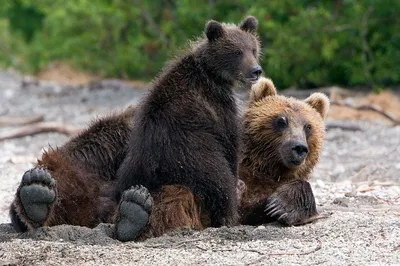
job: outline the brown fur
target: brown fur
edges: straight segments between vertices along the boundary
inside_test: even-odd
[[[161,236],[171,230],[179,228],[188,228],[197,230],[201,230],[207,227],[211,226],[210,214],[201,203],[200,198],[192,193],[187,187],[179,185],[165,185],[159,193],[153,193],[154,203],[150,216],[149,223],[138,239],[143,240],[148,238]],[[243,181],[239,180],[237,184],[237,193],[238,201],[240,201],[245,190],[246,186]]]
[[[251,102],[244,116],[245,143],[244,154],[238,174],[245,182],[238,181],[237,192],[240,203],[241,224],[259,224],[275,220],[276,218],[266,215],[266,206],[272,194],[284,199],[285,207],[296,198],[312,201],[313,195],[308,183],[304,183],[315,165],[318,161],[324,136],[324,126],[323,119],[329,106],[324,96],[316,94],[303,101],[276,95],[276,90],[271,81],[263,79],[256,85],[252,87]],[[131,126],[130,119],[134,114],[134,108],[130,107],[125,112],[98,120],[89,129],[60,148],[46,152],[38,162],[38,166],[47,168],[57,182],[58,200],[53,206],[47,219],[42,225],[50,226],[60,224],[71,224],[92,227],[99,223],[112,221],[117,204],[109,195],[114,183],[113,177],[118,166],[118,153],[123,155],[128,133]],[[168,185],[162,187],[160,191],[153,191],[154,203],[148,225],[138,239],[159,236],[172,229],[182,227],[201,229],[210,225],[209,213],[205,211],[198,197],[185,187],[178,185]],[[277,152],[283,138],[290,138],[290,133],[276,134],[271,127],[271,121],[284,112],[298,122],[312,121],[313,133],[307,141],[311,150],[304,163],[298,169],[288,169],[282,163]],[[28,229],[33,229],[31,221],[25,221],[18,196],[11,207],[19,216]],[[308,221],[317,212],[313,208],[303,211],[300,223]],[[103,145],[99,146],[93,140],[97,140]],[[315,110],[306,103],[316,106]],[[104,147],[97,150],[93,147]],[[97,152],[89,156],[91,151]]]
[[[304,101],[277,95],[272,81],[262,78],[252,89],[250,104],[243,117],[244,125],[244,151],[239,174],[240,178],[246,183],[247,188],[243,195],[241,207],[242,224],[256,224],[273,220],[273,217],[268,217],[265,212],[267,202],[269,197],[273,195],[282,186],[293,183],[299,180],[307,181],[312,170],[319,160],[325,133],[325,127],[323,119],[328,111],[329,103],[327,97],[322,94],[314,94]],[[282,146],[293,139],[305,141],[308,147],[308,154],[300,166],[296,167],[289,167],[285,165],[284,158],[287,154],[282,154]],[[285,117],[289,120],[287,129],[281,131],[277,130],[273,123],[280,117]],[[278,197],[285,197],[282,201],[296,201],[292,198],[296,193],[287,188],[287,195],[279,194]],[[304,131],[307,124],[311,124],[312,132],[309,136]]]
[[[237,192],[240,202],[241,223],[255,225],[278,220],[286,224],[293,225],[306,223],[312,220],[317,214],[314,197],[308,180],[312,171],[319,159],[325,134],[324,118],[329,108],[329,101],[325,95],[316,92],[304,101],[277,95],[277,91],[270,79],[261,79],[252,89],[250,97],[251,101],[243,117],[244,129],[244,150],[242,160],[239,169],[239,177],[244,181],[245,185],[239,180],[237,187]],[[309,151],[306,157],[300,166],[293,168],[288,168],[282,161],[282,155],[279,151],[283,143],[294,138],[300,138],[305,137]],[[209,226],[207,213],[193,205],[197,201],[192,201],[191,210],[176,208],[185,213],[191,212],[190,219],[178,225],[178,227],[185,227],[200,228]],[[273,121],[282,114],[289,118],[289,128],[283,132],[277,132],[273,128]],[[267,208],[271,202],[279,203],[273,211],[279,215],[270,215]],[[309,122],[312,127],[312,134],[305,136],[304,127]],[[165,221],[156,224],[165,232],[164,225]],[[191,198],[191,192],[186,189],[186,198]],[[176,205],[175,201],[170,201],[171,206]],[[152,235],[155,236],[160,235],[161,231]],[[172,215],[165,212],[162,216]],[[170,229],[174,228],[173,224]]]
[[[238,221],[236,188],[240,137],[237,105],[233,90],[243,82],[256,82],[261,74],[261,68],[258,63],[259,43],[255,34],[257,21],[254,17],[247,17],[240,26],[210,21],[206,24],[205,37],[200,38],[186,53],[168,65],[154,82],[151,90],[139,105],[135,115],[127,155],[117,173],[117,200],[121,197],[125,191],[133,186],[142,185],[150,191],[160,190],[164,185],[183,185],[189,188],[194,194],[199,196],[204,207],[210,211],[212,226],[235,225]]]
[[[92,227],[101,222],[114,222],[119,200],[123,192],[136,184],[145,185],[150,191],[154,201],[149,224],[140,238],[159,235],[172,228],[184,226],[200,229],[204,225],[234,225],[237,221],[237,195],[243,191],[243,184],[237,188],[237,179],[239,139],[237,109],[233,89],[242,82],[256,82],[262,70],[258,64],[259,44],[256,34],[257,20],[253,17],[247,17],[239,26],[209,21],[206,26],[205,35],[192,45],[184,55],[169,64],[154,82],[153,88],[137,109],[128,108],[125,112],[98,120],[84,132],[61,147],[44,153],[37,166],[46,169],[56,181],[56,202],[48,205],[50,209],[43,223],[36,224],[29,220],[24,212],[20,199],[19,188],[10,211],[14,226],[23,230],[36,228],[45,225],[70,224]]]
[[[21,185],[18,189],[10,212],[14,212],[28,229],[45,225],[49,226],[63,224],[81,225],[91,227],[95,226],[101,222],[109,222],[117,203],[112,197],[115,184],[115,174],[126,152],[124,147],[127,142],[135,107],[129,107],[124,112],[108,116],[97,120],[86,130],[60,148],[50,149],[38,160],[37,167],[47,169],[56,181],[57,200],[50,208],[48,216],[42,224],[37,225],[26,219],[19,196]]]
[[[35,224],[26,218],[19,196],[20,186],[18,190],[10,211],[15,211],[22,223],[29,230],[42,226],[52,226],[62,224],[67,224],[94,227],[102,222],[114,222],[117,203],[111,196],[113,194],[115,169],[109,167],[117,157],[111,150],[122,152],[127,142],[127,138],[135,108],[129,107],[126,111],[95,121],[87,130],[71,140],[61,148],[51,149],[43,154],[37,165],[48,170],[56,181],[57,200],[51,207],[48,215],[42,224]],[[200,219],[199,200],[184,186],[165,186],[159,191],[152,192],[154,203],[148,226],[139,239],[162,235],[167,231],[174,228],[187,227],[198,229],[203,229]],[[103,149],[95,149],[95,141],[104,138],[102,144]],[[110,139],[115,140],[117,135],[121,137],[121,141],[109,142]],[[93,151],[97,153],[90,155]]]
[[[143,240],[147,238],[160,236],[172,229],[181,228],[188,228],[200,230],[203,229],[203,224],[201,220],[200,200],[192,194],[192,193],[187,187],[178,185],[168,185],[163,187],[160,193],[153,195],[154,203],[150,217],[149,224],[144,230],[139,239]]]
[[[78,164],[72,164],[55,150],[53,150],[44,154],[38,165],[46,167],[57,181],[57,200],[53,207],[47,220],[43,225],[46,226],[61,224],[84,225],[92,228],[101,222],[108,222],[110,213],[102,213],[101,210],[112,209],[116,207],[116,202],[109,199],[106,194],[111,190],[109,181],[104,180],[97,175],[86,169]],[[61,179],[69,181],[60,181]],[[103,204],[99,205],[100,201]]]
[[[270,79],[261,79],[252,89],[250,97],[251,101],[246,111],[243,119],[244,125],[244,153],[239,169],[239,177],[245,182],[239,181],[236,188],[240,204],[241,223],[255,225],[278,220],[289,225],[306,223],[313,220],[317,213],[311,187],[307,181],[313,168],[317,163],[319,159],[325,134],[325,128],[323,120],[329,108],[329,102],[326,96],[317,92],[304,101],[277,95],[276,89]],[[191,213],[181,224],[170,224],[165,219],[152,224],[162,230],[154,230],[152,236],[158,236],[167,231],[165,224],[171,229],[179,227],[187,227],[199,229],[209,226],[208,213],[198,209],[198,203],[193,197],[189,190],[184,190],[190,203],[176,207],[180,202],[169,201],[171,207],[163,206],[163,210],[167,210],[157,217],[170,217],[175,214],[167,213],[174,209],[186,214]],[[312,125],[312,134],[307,137],[309,152],[305,160],[300,166],[293,169],[285,166],[278,151],[284,140],[293,138],[296,134],[296,129],[302,131],[306,121]],[[293,132],[285,132],[279,134],[272,129],[271,122],[278,116],[284,114],[289,117],[293,128]],[[268,215],[267,209],[270,201],[275,198],[281,200],[279,207],[284,208],[278,212],[280,216]]]

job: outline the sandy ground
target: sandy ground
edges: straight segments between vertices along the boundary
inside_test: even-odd
[[[23,172],[31,167],[44,148],[63,144],[69,138],[57,133],[46,133],[0,142],[0,253],[0,265],[133,265],[278,265],[400,265],[400,126],[394,127],[377,116],[364,120],[337,120],[344,118],[364,118],[366,114],[348,117],[339,116],[336,108],[335,115],[331,113],[328,123],[340,123],[360,126],[362,130],[352,131],[329,129],[321,161],[315,170],[311,181],[319,209],[322,213],[331,213],[330,217],[312,224],[298,227],[282,227],[276,224],[270,224],[258,227],[242,226],[231,228],[210,228],[201,232],[181,230],[139,243],[121,243],[112,239],[112,225],[101,225],[95,229],[67,226],[44,228],[25,234],[16,234],[9,225],[8,209]],[[45,114],[45,121],[60,121],[83,128],[92,119],[137,101],[144,91],[132,89],[128,84],[117,81],[109,81],[88,86],[71,86],[48,82],[38,82],[32,78],[22,77],[10,71],[0,71],[0,114],[7,116]],[[397,99],[391,96],[385,98],[384,107],[391,106],[393,113],[400,109]],[[9,133],[13,128],[4,126],[0,131],[0,136]],[[380,104],[374,96],[372,101],[369,96],[363,100]],[[387,99],[393,98],[388,104]]]

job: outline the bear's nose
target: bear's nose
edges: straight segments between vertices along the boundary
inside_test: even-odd
[[[297,156],[301,157],[304,157],[308,152],[308,147],[304,144],[300,142],[296,142],[296,144],[295,142],[292,148],[292,150]]]
[[[252,73],[252,76],[258,79],[262,73],[262,68],[259,66],[255,66],[257,67],[254,67],[251,73]]]

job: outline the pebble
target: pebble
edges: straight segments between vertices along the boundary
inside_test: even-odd
[[[319,188],[325,188],[325,184],[322,180],[318,179],[317,181],[316,179],[316,187]]]
[[[345,172],[345,170],[346,170],[344,166],[340,164],[341,165],[337,165],[334,169],[333,168],[332,175],[337,176],[335,175],[339,175]]]

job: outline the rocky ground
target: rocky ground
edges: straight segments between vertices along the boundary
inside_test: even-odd
[[[0,141],[0,238],[0,265],[130,265],[134,264],[167,265],[267,265],[271,264],[296,265],[400,265],[400,126],[394,126],[377,116],[368,121],[356,120],[340,120],[337,114],[344,111],[333,108],[327,123],[357,126],[362,130],[350,131],[337,128],[328,130],[321,162],[315,170],[311,181],[320,211],[332,216],[312,224],[298,227],[283,227],[273,224],[258,227],[242,226],[231,228],[210,228],[201,232],[181,230],[139,243],[120,243],[112,238],[112,229],[110,225],[101,225],[95,229],[67,226],[44,228],[25,234],[16,234],[9,225],[8,208],[23,172],[31,167],[44,148],[63,144],[69,137],[58,133],[47,133]],[[85,127],[90,120],[136,102],[146,90],[133,88],[126,83],[113,80],[96,83],[86,86],[70,86],[23,77],[10,71],[0,71],[0,115],[15,116],[28,116],[44,114],[44,121],[56,121],[78,127]],[[0,138],[12,132],[16,127],[0,126]],[[390,104],[395,114],[400,109],[400,105],[393,95]]]

